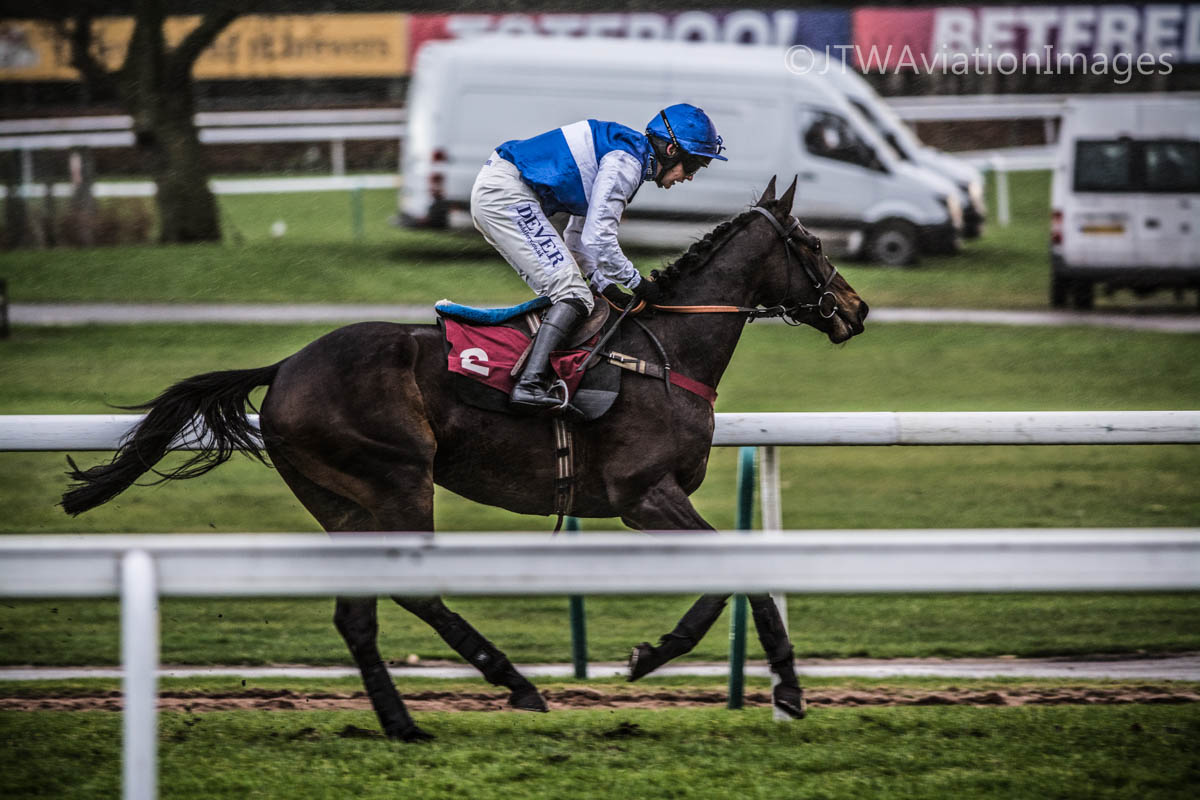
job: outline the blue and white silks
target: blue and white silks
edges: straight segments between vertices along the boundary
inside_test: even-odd
[[[563,235],[566,246],[596,290],[601,291],[611,282],[633,289],[642,277],[618,246],[617,234],[624,210],[644,181],[652,178],[657,167],[651,146],[645,135],[618,123],[593,120],[584,120],[523,140],[511,140],[497,148],[497,154],[517,167],[522,179],[535,193],[545,214],[567,212],[572,216]]]

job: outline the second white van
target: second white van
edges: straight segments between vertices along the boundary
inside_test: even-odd
[[[1067,101],[1051,187],[1051,304],[1085,309],[1093,306],[1096,284],[1110,289],[1129,288],[1145,294],[1159,289],[1200,289],[1200,104],[1194,99],[1109,98]]]
[[[812,75],[830,80],[834,85],[876,130],[899,159],[944,176],[958,188],[963,209],[965,238],[971,239],[980,237],[987,214],[983,174],[977,167],[962,159],[924,144],[864,78],[851,67],[815,54]]]

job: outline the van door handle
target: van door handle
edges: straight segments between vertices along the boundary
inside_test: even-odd
[[[801,172],[798,177],[801,181],[814,182],[818,179],[816,173],[810,172]]]
[[[1144,222],[1146,228],[1152,229],[1156,229],[1160,227],[1160,223],[1159,219],[1155,218],[1146,218]]]

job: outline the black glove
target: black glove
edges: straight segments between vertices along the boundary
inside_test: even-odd
[[[632,291],[636,299],[644,300],[648,304],[654,304],[660,299],[662,292],[661,288],[655,280],[643,277],[641,281],[636,285]]]
[[[605,298],[618,307],[623,309],[634,299],[632,296],[622,291],[620,287],[614,283],[610,283],[604,287],[601,293]]]

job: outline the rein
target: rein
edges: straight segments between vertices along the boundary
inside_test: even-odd
[[[658,311],[687,314],[714,313],[738,313],[747,316],[752,323],[755,319],[781,317],[789,324],[795,325],[802,324],[794,319],[800,311],[815,310],[823,319],[830,319],[839,309],[835,295],[828,288],[837,274],[837,268],[834,264],[829,275],[823,282],[812,268],[796,254],[810,282],[819,295],[817,303],[796,303],[786,307],[782,302],[766,307],[747,307],[728,305],[674,305],[646,304],[644,300],[623,308],[605,298],[614,309],[629,312],[636,316],[648,307]],[[785,229],[772,213],[759,206],[753,206],[750,210],[761,214],[770,222],[785,245],[787,264],[788,288],[784,296],[790,295],[793,249],[799,245],[790,236],[801,224],[798,218],[791,216],[789,226]],[[832,300],[827,314],[823,307],[826,296]],[[820,250],[819,240],[814,248]]]

